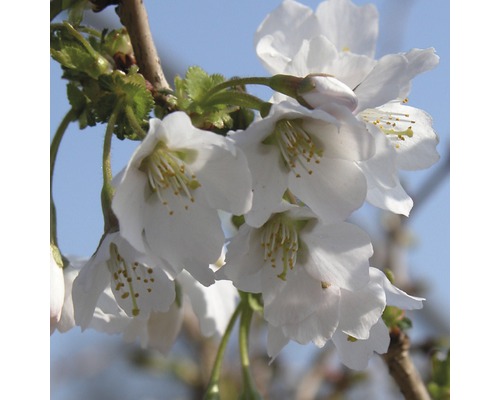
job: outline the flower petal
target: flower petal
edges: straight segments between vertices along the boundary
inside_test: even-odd
[[[311,9],[295,1],[289,0],[284,0],[282,4],[266,17],[257,30],[254,37],[254,41],[258,57],[270,73],[282,73],[291,56],[296,53],[306,35],[309,37],[315,37],[319,32],[319,27],[316,18]]]
[[[405,74],[408,66],[408,61],[402,54],[391,54],[385,56],[380,59],[368,75],[354,90],[358,98],[358,103],[357,112],[370,108],[375,108],[397,98],[404,83]]]
[[[386,297],[384,289],[378,282],[371,280],[368,284],[361,289],[353,291],[346,290],[342,290],[340,304],[340,319],[339,330],[358,339],[366,340],[369,336],[371,327],[379,320],[386,305]]]
[[[326,223],[345,220],[354,211],[362,205],[366,197],[367,186],[365,177],[358,165],[350,161],[323,157],[319,164],[315,164],[313,173],[311,174],[300,165],[296,169],[301,177],[297,177],[294,172],[289,174],[289,181],[288,185],[293,194],[306,204]]]
[[[183,271],[177,278],[182,285],[182,289],[189,299],[194,312],[197,316],[200,324],[201,331],[204,336],[209,337],[215,334],[219,337],[223,335],[230,318],[236,307],[239,297],[237,291],[230,281],[218,281],[209,287],[203,286],[190,275],[187,271]]]
[[[369,361],[375,352],[382,354],[386,353],[390,342],[390,338],[388,329],[381,318],[372,326],[368,339],[352,341],[348,340],[348,335],[338,330],[334,334],[332,339],[339,353],[342,362],[348,367],[355,370],[364,370],[368,365]]]
[[[352,224],[341,222],[335,224],[327,225],[319,224],[315,226],[304,228],[301,232],[301,239],[308,248],[308,258],[304,263],[308,273],[319,281],[336,285],[342,288],[353,290],[361,288],[369,282],[369,259],[374,252],[369,237],[363,230]]]
[[[375,53],[375,46],[378,35],[378,12],[376,8],[373,4],[369,4],[362,6],[357,6],[349,0],[328,0],[319,4],[316,13],[321,29],[321,33],[330,39],[337,49],[365,55],[373,57]]]

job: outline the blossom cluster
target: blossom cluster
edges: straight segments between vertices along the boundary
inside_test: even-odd
[[[70,260],[64,272],[66,300],[54,302],[53,328],[64,331],[76,325],[112,333],[123,333],[126,339],[139,338],[143,345],[167,351],[178,333],[185,301],[190,300],[205,335],[221,334],[237,304],[238,290],[261,295],[264,319],[268,325],[268,355],[274,360],[289,341],[320,346],[333,341],[347,367],[364,369],[373,353],[386,353],[390,336],[381,316],[388,305],[410,310],[421,308],[423,299],[408,295],[393,285],[381,270],[369,264],[373,251],[370,236],[350,221],[349,216],[367,202],[379,208],[408,216],[413,202],[399,181],[399,171],[428,168],[438,160],[437,139],[430,116],[421,110],[407,105],[412,78],[436,66],[439,60],[433,49],[415,49],[403,53],[374,58],[379,16],[372,5],[357,6],[349,0],[326,0],[314,11],[293,0],[286,0],[265,19],[254,34],[257,58],[285,89],[273,95],[269,112],[257,118],[245,129],[230,131],[224,136],[195,126],[188,114],[180,110],[149,121],[149,130],[124,169],[113,178],[114,194],[111,206],[119,224],[106,232],[93,256],[88,261]],[[225,215],[243,217],[243,222],[232,235],[223,223]]]

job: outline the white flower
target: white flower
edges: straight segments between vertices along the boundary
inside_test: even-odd
[[[386,55],[378,60],[373,59],[378,22],[377,11],[371,6],[357,7],[348,0],[328,0],[320,4],[316,13],[293,1],[286,1],[267,18],[258,30],[255,38],[257,54],[271,73],[287,74],[305,77],[311,74],[327,74],[340,83],[335,85],[333,97],[338,97],[338,88],[341,84],[352,90],[355,97],[344,88],[342,93],[347,94],[351,102],[356,98],[357,106],[353,111],[359,120],[364,122],[377,141],[377,152],[374,158],[358,162],[368,181],[367,200],[376,206],[398,213],[408,215],[413,202],[400,185],[398,174],[399,169],[415,170],[429,167],[439,159],[436,147],[438,140],[432,126],[431,118],[422,110],[404,105],[410,90],[412,79],[419,74],[434,68],[439,60],[433,49],[414,49],[406,53]],[[336,116],[338,99],[333,104],[323,101],[329,96],[323,93],[321,98],[316,93],[306,94],[306,102]],[[295,39],[287,45],[281,40],[289,35]],[[377,139],[384,136],[391,148]]]
[[[236,148],[231,140],[213,133],[195,128],[187,115],[181,112],[170,114],[162,120],[152,118],[148,134],[132,156],[117,186],[112,207],[119,220],[121,233],[140,252],[151,252],[171,266],[175,276],[185,268],[199,281],[207,286],[214,282],[213,273],[207,266],[218,259],[225,240],[217,210],[224,210],[237,215],[245,213],[251,205],[251,179],[244,154]]]
[[[50,264],[50,335],[54,332],[60,319],[64,302],[65,292],[63,269],[64,267],[56,262],[56,258],[62,263],[60,256],[59,250],[55,249],[51,244],[49,266]],[[55,251],[57,255],[53,255]]]
[[[390,342],[389,331],[381,317],[386,305],[392,305],[404,309],[417,309],[422,307],[422,299],[408,295],[391,284],[382,272],[376,268],[370,267],[370,282],[362,290],[356,291],[341,290],[341,294],[338,298],[338,307],[337,323],[331,338],[337,349],[343,363],[350,368],[358,370],[365,369],[374,353],[384,354],[387,350]],[[302,343],[296,332],[306,332],[316,328],[309,320],[303,320],[291,327],[286,325],[282,326],[269,325],[268,340],[268,354],[274,360],[282,349],[291,339]],[[325,324],[325,315],[321,315],[315,319],[316,324]],[[324,345],[326,341],[313,342],[320,347]]]
[[[105,235],[96,252],[93,256],[82,268],[74,282],[72,292],[75,321],[83,330],[89,326],[101,293],[109,286],[119,307],[130,317],[147,318],[151,312],[166,312],[175,299],[175,292],[174,283],[165,270],[161,262],[149,255],[141,253],[131,246],[118,232]]]
[[[228,322],[236,307],[238,296],[237,291],[230,282],[215,282],[211,287],[205,287],[198,282],[186,271],[182,271],[179,275],[175,285],[175,299],[166,311],[151,311],[146,318],[130,317],[119,304],[109,283],[99,294],[96,305],[88,323],[88,328],[108,334],[122,334],[125,341],[131,342],[138,339],[142,347],[154,349],[166,354],[175,341],[181,328],[187,303],[191,306],[200,323],[200,328],[203,335],[209,337],[214,335],[221,336],[226,328]],[[76,283],[75,279],[88,262],[71,258],[70,263],[65,269],[66,289],[66,297],[61,320],[56,328],[61,332],[65,332],[75,326],[75,320],[73,314],[73,303],[78,309],[80,298],[71,297],[72,287]]]
[[[339,327],[333,336],[332,339],[339,353],[341,359],[344,364],[350,368],[358,370],[365,369],[374,353],[385,354],[390,343],[390,338],[389,331],[381,317],[372,327],[368,338],[354,340]],[[370,268],[370,274],[371,280],[375,282],[384,289],[387,306],[395,306],[403,310],[421,309],[423,298],[415,297],[409,295],[392,285],[383,272],[375,268]]]
[[[285,0],[278,8],[266,17],[257,30],[254,40],[258,56],[266,68],[273,74],[282,73],[287,65],[297,52],[304,42],[320,35],[324,35],[326,39],[335,44],[339,50],[349,50],[355,53],[373,57],[375,53],[375,46],[378,33],[378,12],[372,4],[357,6],[349,0],[331,0],[320,3],[315,14],[310,8],[291,0]]]
[[[359,161],[367,159],[373,155],[374,148],[373,139],[363,124],[354,118],[347,108],[340,106],[338,110],[343,114],[340,120],[321,110],[309,110],[297,104],[285,101],[272,106],[268,116],[251,124],[246,130],[229,134],[245,153],[253,180],[253,201],[251,210],[244,217],[248,224],[257,227],[262,225],[281,202],[284,194],[288,190],[306,204],[326,223],[344,220],[355,210],[362,205],[366,197],[366,180],[358,164]]]
[[[253,293],[262,293],[264,308],[264,317],[270,325],[281,330],[290,338],[300,343],[313,342],[320,346],[330,339],[342,317],[350,333],[359,337],[367,337],[369,329],[383,310],[384,304],[373,301],[367,305],[371,310],[364,309],[358,313],[353,306],[342,306],[342,299],[352,291],[354,298],[348,304],[364,301],[365,292],[373,291],[369,285],[369,259],[372,254],[372,247],[368,236],[356,226],[345,222],[322,224],[308,208],[284,204],[262,227],[256,229],[244,223],[234,238],[229,242],[226,257],[226,263],[217,274],[222,279],[229,279],[241,290]],[[373,309],[376,315],[364,322]]]

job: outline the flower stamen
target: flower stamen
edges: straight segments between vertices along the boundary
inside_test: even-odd
[[[279,120],[275,126],[274,135],[275,142],[278,146],[285,162],[294,173],[297,178],[302,177],[297,170],[298,164],[305,169],[310,176],[314,172],[311,163],[319,164],[323,153],[322,149],[318,148],[307,131],[303,128],[300,120]]]
[[[400,146],[398,142],[407,140],[405,138],[412,138],[414,133],[412,128],[417,121],[410,119],[410,115],[406,113],[394,113],[383,111],[379,109],[367,109],[360,114],[366,123],[370,123],[378,127],[391,141],[395,142],[395,148],[399,148]]]
[[[137,301],[141,298],[141,295],[151,295],[153,291],[154,275],[154,269],[136,261],[129,263],[121,256],[115,243],[110,243],[110,257],[107,263],[109,269],[112,277],[112,289],[117,299],[126,300],[130,300],[132,304],[131,312],[133,317],[140,315],[140,308]]]
[[[293,269],[296,263],[299,246],[298,233],[296,227],[284,218],[278,215],[270,220],[264,225],[261,240],[261,245],[264,249],[264,261],[270,260],[272,268],[276,268],[276,260],[280,259],[284,270],[276,276],[285,281],[288,269]]]
[[[189,208],[188,204],[195,201],[195,197],[192,193],[201,185],[195,174],[190,174],[190,172],[182,160],[182,156],[169,149],[164,142],[158,142],[151,154],[143,159],[139,169],[146,173],[151,190],[156,193],[161,203],[167,207],[169,211],[169,215],[172,215],[174,211],[169,207],[169,203],[167,199],[169,193],[182,198],[187,202],[184,206],[186,210]]]

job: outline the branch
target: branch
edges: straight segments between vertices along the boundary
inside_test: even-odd
[[[387,353],[382,356],[388,367],[390,375],[392,376],[406,400],[431,400],[425,385],[409,354],[410,342],[408,336],[402,331],[396,334],[391,334],[391,342]]]
[[[152,36],[148,20],[147,13],[142,0],[122,0],[116,10],[121,22],[126,28],[130,37],[137,64],[141,73],[153,86],[153,95],[157,101],[160,100],[160,103],[164,104],[164,96],[160,94],[163,91],[170,89],[169,85],[162,70],[159,57]]]

